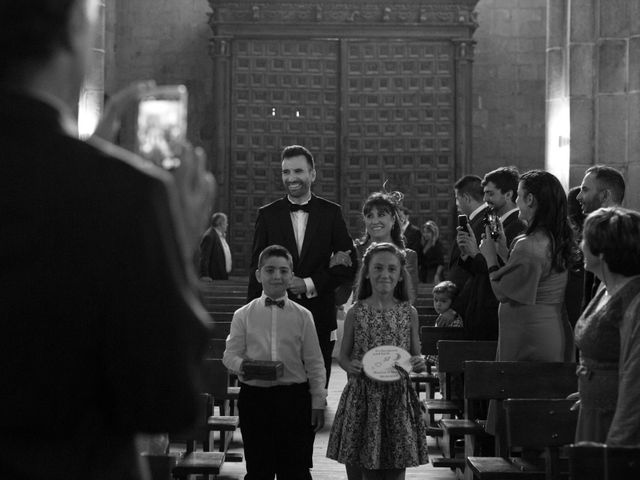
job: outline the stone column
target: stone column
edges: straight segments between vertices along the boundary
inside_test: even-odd
[[[453,40],[455,49],[456,109],[456,114],[455,118],[456,126],[456,166],[455,179],[471,171],[472,153],[472,120],[473,98],[471,94],[472,88],[472,66],[475,41],[468,39]]]
[[[99,17],[97,24],[95,42],[92,51],[92,61],[83,86],[80,93],[78,108],[78,124],[79,134],[81,138],[85,138],[92,134],[102,113],[104,100],[105,54],[105,2],[100,0]]]
[[[231,92],[229,78],[230,72],[231,38],[215,36],[210,41],[210,55],[213,60],[213,103],[216,107],[213,112],[213,129],[214,145],[213,158],[209,159],[209,169],[214,173],[219,187],[222,191],[218,192],[219,198],[227,198],[224,191],[228,188],[228,166],[230,162],[228,141],[229,135],[228,127],[229,109],[229,103],[228,99]]]
[[[596,55],[596,19],[594,7],[596,0],[570,0],[570,20],[568,28],[569,81],[570,135],[571,140],[570,157],[570,187],[579,185],[584,175],[584,170],[595,163],[595,94],[597,86]]]
[[[570,76],[568,61],[567,29],[569,14],[569,0],[547,0],[547,79],[546,108],[546,143],[545,168],[559,178],[566,188],[568,186],[570,141],[569,80]]]

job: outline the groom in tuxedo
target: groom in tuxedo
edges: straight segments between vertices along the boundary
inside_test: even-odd
[[[255,226],[251,263],[251,271],[248,290],[248,301],[261,296],[261,286],[253,274],[257,268],[259,253],[269,245],[278,244],[287,248],[292,255],[294,276],[288,292],[290,298],[312,312],[325,364],[328,385],[331,368],[331,356],[335,340],[335,332],[337,328],[334,290],[340,285],[354,280],[357,264],[356,254],[339,205],[311,193],[311,186],[316,178],[314,158],[305,147],[293,145],[284,148],[282,155],[282,178],[286,193],[284,197],[260,208]],[[330,268],[329,263],[332,253],[346,252],[351,260]]]

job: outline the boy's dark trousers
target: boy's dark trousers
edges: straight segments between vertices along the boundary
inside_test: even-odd
[[[311,399],[308,383],[304,383],[285,386],[263,387],[256,387],[241,383],[238,405],[247,471],[246,480],[273,480],[276,474],[279,480],[312,480],[309,470],[312,466],[313,443],[315,434],[311,425]]]

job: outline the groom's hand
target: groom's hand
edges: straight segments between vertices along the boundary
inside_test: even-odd
[[[303,279],[299,277],[295,276],[294,276],[290,286],[289,289],[292,294],[298,295],[302,295],[306,293],[307,289],[306,285]]]

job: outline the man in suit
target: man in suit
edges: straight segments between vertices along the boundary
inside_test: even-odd
[[[284,246],[292,253],[294,276],[288,294],[295,301],[310,310],[313,316],[326,368],[328,385],[331,368],[331,355],[335,341],[335,332],[337,328],[334,290],[339,286],[354,279],[357,266],[357,260],[353,242],[348,233],[339,205],[311,193],[311,187],[316,178],[315,162],[312,155],[305,147],[295,145],[284,148],[282,155],[282,179],[287,195],[259,209],[254,235],[251,264],[252,273],[257,267],[259,254],[267,246],[277,244]],[[248,301],[261,295],[261,287],[254,275],[249,276]],[[352,261],[329,268],[329,262],[332,254],[337,252],[347,253]]]
[[[481,255],[478,246],[480,238],[469,232],[459,232],[457,238],[462,254],[460,260],[463,267],[469,272],[471,276],[465,287],[468,291],[469,300],[463,313],[464,323],[468,338],[472,340],[498,340],[498,302],[491,287],[487,265],[483,255]],[[506,243],[509,247],[515,238],[524,232],[526,227],[518,217],[519,212],[515,203],[519,178],[519,172],[513,167],[501,167],[486,174],[482,182],[484,198],[492,213],[498,216],[506,239]],[[489,230],[485,223],[482,235],[486,235]]]
[[[484,202],[483,198],[482,179],[474,175],[466,175],[459,179],[454,186],[456,205],[459,213],[468,216],[468,224],[471,230],[479,241],[481,233],[484,231],[483,222],[484,217],[489,208]],[[449,260],[447,279],[455,283],[460,293],[454,301],[452,308],[458,312],[465,312],[467,303],[469,299],[469,292],[464,288],[466,283],[470,277],[470,274],[459,261],[461,253],[458,243],[455,240],[452,245]]]
[[[230,249],[226,237],[226,233],[228,229],[228,220],[226,214],[219,212],[215,212],[211,218],[211,225],[205,232],[202,237],[200,244],[200,250],[199,273],[201,278],[208,278],[214,280],[227,280],[232,268],[232,259]]]
[[[398,207],[398,214],[403,234],[405,238],[405,246],[419,254],[421,250],[421,232],[419,228],[411,223],[409,217],[410,211],[406,206],[402,205]]]
[[[197,299],[194,269],[185,261],[195,249],[212,193],[212,177],[203,171],[203,160],[185,145],[176,177],[97,137],[88,142],[78,140],[73,115],[89,62],[100,7],[98,0],[30,0],[29,2],[0,2],[0,144],[2,168],[0,179],[1,324],[0,349],[0,478],[7,480],[65,479],[74,480],[141,479],[141,459],[133,442],[138,432],[175,432],[184,430],[196,419],[200,388],[199,377],[207,313]]]
[[[583,212],[586,216],[599,208],[615,206],[621,205],[625,194],[625,182],[621,172],[614,168],[602,165],[595,165],[586,170],[577,198],[582,207]],[[595,294],[602,281],[591,272],[585,270],[584,279],[584,295],[582,303],[582,310],[584,310]]]

